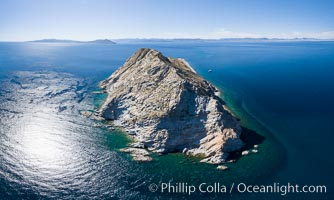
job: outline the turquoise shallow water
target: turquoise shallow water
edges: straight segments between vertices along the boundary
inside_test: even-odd
[[[246,199],[329,199],[333,192],[333,164],[331,147],[334,131],[333,101],[334,77],[334,43],[328,42],[234,43],[198,43],[162,43],[105,45],[83,44],[74,45],[62,44],[0,43],[0,142],[0,197],[7,199],[71,199],[75,198],[118,199],[167,199],[172,198],[195,199],[207,198]],[[129,155],[118,152],[118,149],[125,146],[129,140],[126,136],[118,131],[111,132],[103,128],[96,127],[96,122],[79,115],[79,110],[94,110],[105,96],[92,93],[97,90],[97,82],[107,77],[140,47],[153,47],[168,56],[185,58],[195,68],[197,72],[222,90],[222,97],[235,115],[241,119],[241,124],[263,136],[265,140],[259,145],[259,153],[240,158],[236,163],[226,164],[231,168],[227,171],[216,170],[214,166],[201,163],[195,158],[188,158],[181,154],[171,154],[163,156],[153,155],[155,161],[148,163],[137,163],[132,161]],[[309,195],[291,194],[284,196],[277,194],[201,193],[197,192],[193,194],[150,192],[147,187],[152,183],[159,184],[162,182],[185,183],[192,185],[220,183],[229,186],[234,183],[263,184],[282,183],[326,185],[328,193],[324,195],[316,194]]]

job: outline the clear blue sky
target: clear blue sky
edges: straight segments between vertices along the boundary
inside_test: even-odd
[[[334,38],[334,0],[329,0],[0,0],[0,41],[20,41],[47,38],[87,40],[102,38],[204,38],[277,37],[284,38],[303,37]]]

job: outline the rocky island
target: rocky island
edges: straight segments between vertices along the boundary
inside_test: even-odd
[[[100,87],[109,95],[97,113],[101,117],[124,129],[133,139],[134,143],[122,151],[130,153],[137,160],[150,160],[147,150],[158,153],[182,152],[188,155],[200,156],[203,162],[214,164],[225,162],[230,153],[241,149],[244,144],[240,138],[241,128],[237,120],[228,110],[223,107],[224,103],[217,95],[218,90],[211,84],[196,73],[185,60],[178,58],[170,58],[153,49],[143,48],[134,53],[127,61],[108,78],[100,83]]]

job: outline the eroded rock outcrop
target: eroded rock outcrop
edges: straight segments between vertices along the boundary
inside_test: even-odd
[[[117,70],[107,79],[101,82],[100,86],[108,93],[108,97],[102,106],[99,111],[99,115],[107,120],[112,120],[115,125],[123,128],[134,138],[136,145],[151,151],[160,153],[177,152],[181,152],[191,155],[198,155],[203,156],[203,162],[218,164],[225,161],[230,152],[238,150],[244,145],[240,138],[241,128],[236,120],[223,106],[224,102],[216,95],[217,89],[211,84],[198,75],[189,65],[185,60],[165,57],[158,51],[151,49],[141,49],[136,52]]]

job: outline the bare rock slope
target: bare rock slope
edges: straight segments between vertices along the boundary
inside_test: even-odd
[[[189,65],[185,60],[181,59],[164,57],[159,51],[151,49],[139,49],[117,70],[107,79],[101,82],[100,86],[108,93],[108,97],[102,106],[99,111],[100,116],[108,120],[112,120],[114,124],[121,127],[131,135],[135,141],[135,146],[159,153],[178,152],[182,152],[191,155],[203,156],[202,162],[217,164],[225,161],[231,152],[241,149],[243,144],[239,137],[241,132],[241,128],[236,120],[223,106],[224,102],[216,95],[217,89],[211,84],[198,75]]]

